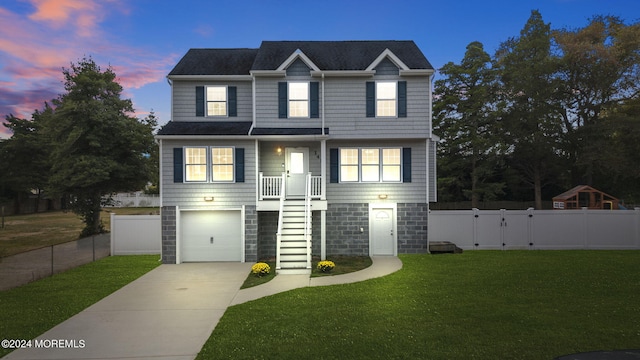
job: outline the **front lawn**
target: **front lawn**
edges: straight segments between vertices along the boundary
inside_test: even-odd
[[[32,339],[76,314],[149,271],[159,265],[158,255],[142,255],[138,256],[111,256],[25,285],[20,287],[0,292],[0,333],[3,339]],[[0,348],[0,358],[12,350]]]
[[[307,287],[231,307],[226,312],[200,353],[198,359],[242,358],[261,359],[335,359],[551,359],[560,355],[597,350],[640,348],[640,251],[470,251],[454,255],[401,255],[403,269],[388,276],[359,283],[325,287]]]

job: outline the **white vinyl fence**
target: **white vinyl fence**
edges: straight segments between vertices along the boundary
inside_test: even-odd
[[[134,193],[120,193],[112,195],[113,205],[111,206],[118,207],[160,207],[160,200],[159,195],[152,194]]]
[[[449,241],[466,250],[481,249],[640,249],[640,207],[633,210],[526,210],[453,210],[431,211],[429,216],[428,237],[429,241]]]
[[[111,212],[111,255],[161,254],[161,220],[160,215],[117,215]]]

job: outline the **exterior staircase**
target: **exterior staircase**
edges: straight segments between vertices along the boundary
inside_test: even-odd
[[[281,199],[277,239],[276,262],[276,271],[280,274],[311,274],[311,220],[310,197],[307,191],[307,196],[302,199],[287,199],[283,195]]]

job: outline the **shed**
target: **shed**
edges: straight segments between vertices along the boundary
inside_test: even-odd
[[[552,198],[553,204],[553,208],[562,210],[567,209],[579,209],[585,207],[589,209],[606,209],[610,210],[615,209],[619,209],[619,200],[612,196],[587,185],[579,185],[563,193]]]

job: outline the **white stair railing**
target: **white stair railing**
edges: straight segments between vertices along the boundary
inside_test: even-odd
[[[305,217],[304,238],[306,243],[307,257],[307,269],[311,269],[311,263],[312,265],[311,256],[311,206],[312,184],[312,178],[311,173],[308,173],[306,178],[305,195]]]
[[[284,215],[283,217],[284,209],[285,195],[286,174],[282,173],[280,188],[280,199],[279,210],[278,227],[276,237],[277,237],[276,242],[276,268],[277,270],[281,269],[281,262],[280,258],[282,234],[283,223]]]

